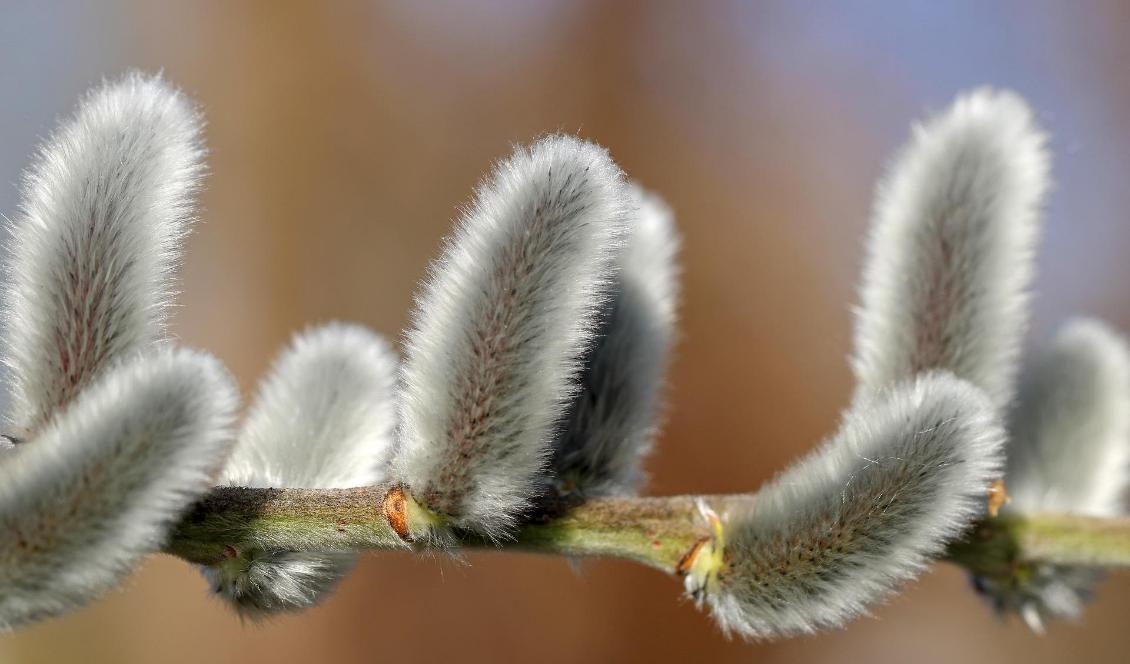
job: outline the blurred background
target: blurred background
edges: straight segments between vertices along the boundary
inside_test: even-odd
[[[201,222],[190,242],[175,329],[185,344],[211,350],[229,365],[247,394],[292,332],[333,318],[361,322],[395,340],[405,326],[415,286],[478,178],[514,145],[548,131],[572,131],[604,145],[631,176],[665,196],[676,212],[684,238],[682,336],[671,378],[668,424],[650,465],[652,493],[731,492],[754,488],[832,431],[850,392],[850,315],[874,182],[915,119],[946,106],[958,90],[985,84],[1014,88],[1029,99],[1054,138],[1056,186],[1048,213],[1029,345],[1046,341],[1064,317],[1085,312],[1130,330],[1130,77],[1130,6],[1116,2],[602,2],[579,0],[489,0],[485,2],[42,2],[3,0],[0,9],[0,212],[15,212],[19,174],[36,145],[88,86],[131,67],[159,70],[199,101],[207,115],[211,165]],[[678,582],[627,563],[591,562],[577,572],[560,560],[508,554],[470,554],[466,564],[389,553],[367,556],[330,601],[314,611],[261,624],[243,624],[211,596],[197,571],[171,557],[153,557],[119,592],[79,613],[0,639],[0,662],[567,662],[994,662],[1125,661],[1130,648],[1130,573],[1110,577],[1081,625],[1054,625],[1043,639],[993,617],[957,569],[942,564],[847,631],[762,645],[728,641],[681,596]]]

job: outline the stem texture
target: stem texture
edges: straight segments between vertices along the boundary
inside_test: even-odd
[[[304,551],[430,548],[441,545],[429,538],[407,543],[390,524],[385,505],[391,485],[348,489],[264,489],[218,487],[197,504],[177,526],[164,551],[196,564],[214,564],[245,548]],[[443,547],[513,550],[571,557],[605,557],[631,560],[673,575],[681,575],[688,558],[710,534],[709,523],[700,515],[699,502],[723,515],[729,507],[754,499],[752,495],[601,499],[570,507],[558,506],[533,516],[512,541],[496,543],[472,533],[454,531]],[[1108,519],[1060,515],[989,517],[973,525],[965,538],[950,545],[945,558],[979,575],[1007,575],[1020,564],[1045,563],[1113,568],[1130,567],[1130,519]]]

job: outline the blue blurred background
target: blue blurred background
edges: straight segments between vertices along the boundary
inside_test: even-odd
[[[211,167],[201,224],[190,242],[175,327],[182,341],[220,355],[248,393],[290,333],[330,318],[360,321],[395,340],[406,323],[414,287],[477,179],[516,142],[562,129],[606,145],[630,175],[668,198],[684,235],[683,335],[672,374],[667,427],[650,465],[654,494],[751,490],[832,430],[852,387],[847,365],[855,287],[875,180],[916,119],[946,106],[958,91],[983,84],[1011,88],[1026,96],[1053,137],[1055,188],[1048,210],[1029,345],[1041,344],[1071,314],[1097,315],[1130,332],[1130,77],[1130,4],[1115,2],[603,2],[576,0],[493,0],[485,2],[42,2],[3,0],[0,7],[0,212],[15,213],[19,175],[38,143],[88,86],[133,67],[160,71],[199,101],[207,115]],[[586,563],[579,575],[560,560],[497,554],[473,554],[464,562],[369,555],[329,603],[303,615],[246,626],[211,598],[196,572],[177,560],[156,556],[117,593],[80,613],[0,639],[2,662],[492,661],[993,662],[1125,661],[1130,647],[1130,575],[1111,575],[1081,625],[1055,625],[1043,639],[993,617],[954,567],[939,566],[886,605],[842,632],[771,644],[729,642],[661,575],[616,562]]]

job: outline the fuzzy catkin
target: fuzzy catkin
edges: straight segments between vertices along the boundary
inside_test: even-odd
[[[569,136],[550,136],[516,152],[497,166],[482,185],[432,269],[415,308],[402,371],[401,432],[392,474],[423,506],[457,526],[495,538],[505,537],[531,502],[551,450],[554,428],[576,390],[575,382],[585,351],[594,340],[601,309],[615,274],[616,253],[626,228],[628,209],[623,175],[604,149]]]
[[[1017,403],[1011,415],[1006,482],[1011,500],[1009,509],[1026,512],[1043,511],[1094,516],[1117,516],[1126,512],[1126,490],[1130,474],[1130,352],[1124,339],[1101,321],[1077,318],[1064,325],[1048,348],[1038,355],[1021,383]]]
[[[642,461],[651,448],[658,425],[664,376],[674,336],[678,291],[676,257],[679,242],[670,208],[657,196],[634,185],[629,189],[635,212],[631,218],[626,243],[618,258],[619,268],[595,342],[586,357],[585,366],[579,378],[580,389],[573,400],[551,459],[555,495],[586,498],[635,494],[644,480]]]
[[[1034,253],[1049,176],[1049,159],[1045,136],[1024,100],[1011,92],[980,89],[961,95],[948,110],[915,128],[911,141],[900,153],[878,189],[855,329],[855,349],[852,364],[857,382],[856,398],[921,372],[936,369],[949,371],[985,390],[999,409],[1007,407],[1013,393],[1021,339],[1028,321],[1028,287],[1032,277]]]
[[[1010,499],[1003,511],[1014,514],[1058,513],[1110,518],[1126,514],[1126,491],[1130,481],[1130,351],[1122,337],[1097,320],[1077,319],[1065,324],[1048,348],[1039,353],[1022,379],[1016,404],[1010,416],[1010,436],[1005,486]],[[1008,580],[977,578],[974,585],[1002,613],[1017,612],[1033,631],[1041,631],[1051,619],[1078,620],[1102,573],[1092,568],[1036,563]]]
[[[396,358],[384,340],[357,325],[331,324],[300,334],[278,359],[254,402],[220,481],[233,486],[305,488],[347,488],[375,485],[384,479],[395,428],[395,396]],[[202,569],[214,591],[242,615],[255,618],[308,608],[325,599],[353,566],[357,555],[347,551],[303,552],[254,550],[236,551],[233,558]]]
[[[793,465],[757,493],[747,507],[722,516],[726,561],[715,588],[704,599],[724,631],[750,638],[784,637],[840,626],[892,592],[901,583],[917,575],[948,541],[958,536],[983,509],[988,487],[1001,468],[1004,434],[991,404],[980,390],[948,374],[929,374],[884,390],[854,405],[846,414],[838,433],[806,458]]]
[[[24,177],[21,208],[9,226],[11,234],[9,279],[4,298],[6,361],[11,371],[13,411],[8,418],[13,429],[26,434],[43,425],[55,409],[68,403],[102,368],[162,338],[166,312],[173,296],[173,276],[180,257],[182,241],[195,214],[194,196],[204,169],[199,117],[187,99],[159,78],[133,73],[90,92],[70,119],[51,136]]]
[[[104,372],[33,439],[4,454],[0,462],[0,615],[0,632],[78,608],[118,584],[146,554],[157,551],[165,541],[168,529],[190,505],[213,485],[213,474],[231,446],[230,426],[239,402],[233,383],[222,366],[211,357],[187,351],[163,351],[129,360]]]

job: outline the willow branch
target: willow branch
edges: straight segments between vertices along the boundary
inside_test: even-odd
[[[335,490],[216,488],[179,523],[164,551],[196,564],[213,564],[247,547],[297,551],[429,548],[434,542],[405,543],[386,517],[385,500],[391,486]],[[672,574],[680,574],[685,560],[710,533],[698,510],[700,500],[719,513],[752,499],[750,495],[603,499],[535,515],[513,540],[497,544],[474,535],[455,533],[455,548],[512,550],[573,557],[608,557],[633,561]],[[950,545],[945,558],[980,575],[1006,575],[1022,564],[1049,563],[1116,568],[1130,567],[1130,519],[1107,519],[1059,515],[988,518],[974,525],[965,539]]]

